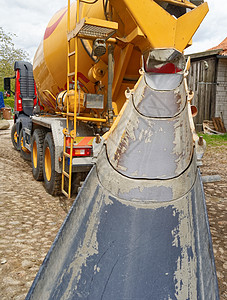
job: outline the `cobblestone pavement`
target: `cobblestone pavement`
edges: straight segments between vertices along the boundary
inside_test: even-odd
[[[24,299],[32,282],[60,227],[72,202],[63,197],[53,197],[47,194],[41,182],[35,181],[32,176],[30,163],[23,160],[18,151],[14,150],[10,140],[10,130],[0,131],[0,216],[0,299],[3,300],[13,299],[17,300]]]
[[[20,153],[13,149],[10,139],[10,130],[2,130],[0,133],[0,299],[3,300],[13,299],[17,300],[24,299],[35,276],[64,219],[73,201],[67,200],[63,197],[53,197],[46,193],[42,183],[34,180],[32,176],[31,167],[30,163],[26,162],[20,157]],[[227,251],[226,238],[226,230],[227,177],[226,173],[227,161],[227,143],[224,147],[214,148],[210,147],[206,153],[202,170],[203,175],[220,174],[223,180],[217,183],[207,183],[204,185],[211,228],[221,299],[227,299],[226,290],[226,276],[227,262],[226,255]]]
[[[207,175],[220,175],[222,180],[220,182],[210,183],[204,183],[204,188],[211,231],[213,244],[213,248],[215,259],[218,281],[220,297],[221,300],[227,299],[227,142],[223,145],[212,147],[207,147],[203,161],[203,165],[201,168],[202,176]]]

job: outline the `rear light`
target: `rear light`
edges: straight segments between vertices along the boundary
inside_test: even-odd
[[[16,72],[15,90],[15,111],[23,111],[21,95],[20,77],[20,73],[18,69]]]
[[[73,148],[72,156],[83,157],[87,156],[91,156],[92,152],[92,147],[81,148],[77,147],[79,148]],[[67,148],[67,153],[70,154],[70,148]]]

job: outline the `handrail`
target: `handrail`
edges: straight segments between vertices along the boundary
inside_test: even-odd
[[[87,117],[77,116],[77,120],[86,121],[96,122],[100,122],[104,123],[107,122],[107,119],[99,118],[95,118]],[[74,113],[68,113],[60,112],[56,112],[56,114],[63,115],[67,116],[74,117]]]
[[[55,101],[56,97],[48,90],[43,90],[43,93],[48,93]]]

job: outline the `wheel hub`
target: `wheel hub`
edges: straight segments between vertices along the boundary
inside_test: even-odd
[[[51,156],[49,147],[48,146],[45,150],[45,172],[46,178],[49,182],[51,179]]]

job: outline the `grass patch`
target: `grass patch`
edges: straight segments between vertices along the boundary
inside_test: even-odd
[[[4,100],[5,106],[10,106],[13,110],[14,108],[14,98],[10,98],[12,97],[8,98],[5,98]]]
[[[222,145],[227,144],[227,133],[222,135],[216,135],[214,134],[212,135],[199,133],[198,135],[203,137],[205,140],[207,144],[207,145],[212,146],[218,146]]]

